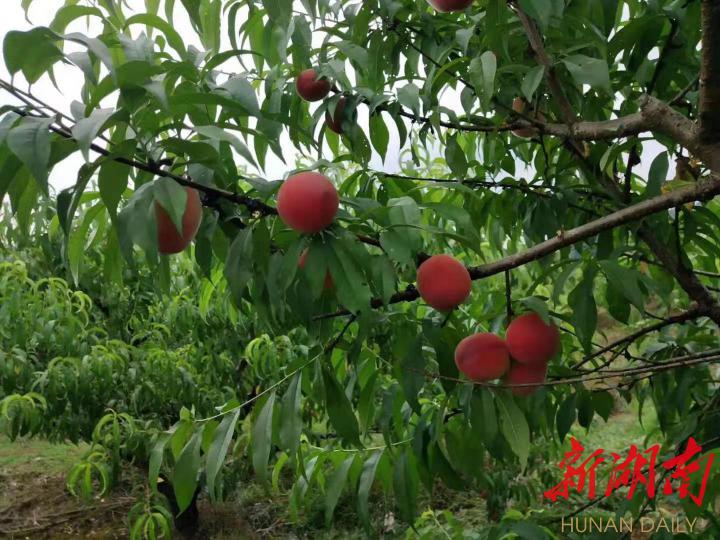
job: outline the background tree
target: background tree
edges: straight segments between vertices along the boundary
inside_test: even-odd
[[[103,463],[122,452],[144,456],[151,491],[163,486],[177,512],[191,507],[202,489],[213,499],[222,498],[221,470],[228,452],[247,453],[260,482],[271,484],[270,470],[292,469],[291,511],[297,513],[311,484],[324,486],[328,521],[345,486],[356,489],[359,518],[372,530],[367,500],[374,484],[394,494],[400,517],[412,524],[420,484],[430,491],[438,478],[449,487],[487,491],[492,515],[499,517],[512,493],[507,478],[538,471],[551,439],[561,443],[574,421],[588,428],[595,413],[608,420],[616,398],[655,402],[667,454],[682,450],[691,435],[708,450],[718,446],[717,393],[712,364],[718,360],[719,207],[713,199],[720,191],[720,36],[720,5],[712,0],[682,2],[493,0],[472,3],[426,2],[148,1],[140,12],[116,0],[67,1],[50,25],[5,36],[4,61],[13,78],[0,86],[13,99],[0,122],[0,194],[9,196],[13,217],[5,223],[26,237],[62,235],[64,265],[71,280],[80,284],[91,250],[101,258],[104,281],[120,285],[134,273],[150,268],[160,290],[169,291],[183,257],[192,257],[202,278],[204,306],[231,298],[229,322],[271,337],[248,344],[247,360],[258,369],[251,393],[215,403],[217,410],[184,408],[172,429],[162,417],[142,432],[142,445],[128,446],[133,430],[103,438],[103,426],[134,423],[121,409],[102,419],[92,434]],[[559,336],[535,373],[511,340],[508,380],[459,373],[452,356],[458,342],[477,331],[504,335],[509,322],[526,310],[537,314],[518,339],[537,339],[543,347]],[[62,62],[77,66],[85,80],[81,96],[62,112],[50,108],[18,81],[34,83]],[[2,402],[23,432],[43,432],[38,415],[65,417],[39,396],[13,391]],[[74,186],[53,195],[47,172],[75,151],[85,156]],[[396,138],[402,151],[402,171],[390,174],[369,166]],[[272,154],[286,163],[291,181],[267,181],[262,172]],[[607,342],[598,326],[599,313],[628,327],[625,336]],[[172,22],[187,16],[203,48],[188,45]],[[646,149],[661,147],[645,178],[634,171]],[[294,335],[292,353],[281,356],[273,338]],[[98,31],[88,35],[67,29],[87,18]],[[489,532],[516,530],[520,523],[511,519]],[[448,274],[450,290],[429,290]],[[427,265],[429,288],[423,288],[420,264]],[[442,253],[462,264],[437,264]],[[221,29],[227,32],[230,49],[222,47]],[[197,192],[204,208],[198,224]],[[711,500],[699,512],[712,516]]]

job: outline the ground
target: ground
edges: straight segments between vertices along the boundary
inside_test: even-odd
[[[128,537],[127,513],[134,500],[131,493],[132,479],[104,499],[85,504],[70,495],[65,486],[65,475],[86,449],[84,445],[56,444],[35,440],[21,440],[13,443],[0,436],[0,538],[54,540],[124,539]],[[357,539],[365,537],[354,520],[355,508],[351,497],[340,501],[333,529],[328,531],[321,528],[321,505],[316,516],[304,516],[305,522],[298,524],[289,523],[286,512],[287,502],[282,495],[268,494],[256,485],[242,485],[229,502],[211,506],[205,502],[200,503],[201,529],[198,538],[205,540],[243,540],[261,538],[320,538],[324,540]],[[433,500],[428,500],[414,538],[430,539],[453,537],[439,532],[456,530],[453,523],[474,531],[486,522],[484,501],[472,493],[434,493]],[[633,442],[644,448],[646,434],[652,432],[656,420],[652,407],[645,407],[642,425],[638,422],[637,407],[621,403],[607,424],[596,416],[590,433],[576,425],[572,432],[588,449],[602,447],[608,450],[621,450]],[[384,514],[383,538],[395,538],[403,528],[393,520],[392,507],[382,508],[382,502],[378,500],[377,517],[380,522]],[[610,514],[610,509],[598,509],[598,514]],[[632,540],[641,540],[644,536],[634,535]],[[672,514],[676,509],[666,508]]]
[[[61,540],[104,539],[128,538],[125,517],[134,499],[120,489],[111,497],[85,505],[70,495],[65,488],[65,476],[70,467],[82,456],[85,447],[65,444],[54,444],[36,440],[11,442],[5,438],[0,438],[0,537]]]

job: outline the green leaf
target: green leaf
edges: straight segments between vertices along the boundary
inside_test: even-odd
[[[498,394],[497,404],[500,415],[500,428],[503,435],[507,441],[511,450],[517,455],[520,461],[520,465],[524,469],[528,460],[530,444],[530,433],[526,418],[522,412],[515,403],[509,394],[503,392]]]
[[[89,161],[89,157],[90,148],[94,140],[101,131],[103,127],[114,113],[114,109],[98,109],[93,111],[89,117],[79,120],[72,128],[72,136],[76,139],[86,161]]]
[[[384,160],[387,152],[389,140],[389,131],[380,113],[370,116],[369,122],[370,138],[373,146],[384,162]]]
[[[587,391],[583,391],[580,396],[577,406],[578,414],[578,422],[581,426],[589,429],[594,415],[594,407],[591,393]]]
[[[55,63],[63,58],[62,52],[56,45],[58,38],[48,29],[44,27],[38,27],[27,32],[11,31],[6,34],[3,45],[5,65],[9,73],[13,75],[21,71],[29,83],[35,83],[42,75],[50,70]]]
[[[275,399],[275,392],[273,391],[265,401],[256,418],[252,430],[252,436],[251,451],[253,467],[258,478],[263,485],[268,486],[268,464],[272,443],[272,432],[273,414]]]
[[[521,84],[521,90],[528,102],[532,102],[533,97],[535,92],[542,80],[544,75],[544,66],[539,65],[530,69],[526,74]]]
[[[153,195],[155,200],[167,213],[179,233],[182,234],[183,228],[183,217],[187,204],[187,192],[185,188],[172,179],[164,177],[156,179],[153,185]]]
[[[301,402],[301,390],[302,372],[298,372],[291,380],[281,402],[281,415],[279,437],[281,447],[286,450],[291,455],[295,453],[299,445],[302,431]]]
[[[106,160],[101,166],[98,175],[98,186],[101,198],[108,210],[111,216],[115,217],[121,198],[127,187],[130,167],[114,160]]]
[[[539,23],[540,27],[543,31],[548,27],[550,21],[550,17],[552,13],[552,0],[519,0],[519,5],[529,16],[533,18]]]
[[[611,260],[597,261],[609,283],[610,283],[625,296],[625,298],[633,304],[640,312],[644,312],[644,297],[639,286],[639,276],[637,271],[623,267]]]
[[[206,460],[206,483],[208,491],[212,500],[217,500],[221,498],[221,489],[222,483],[216,484],[221,469],[224,463],[227,452],[233,437],[236,424],[242,409],[238,408],[233,412],[226,414],[218,427],[213,434],[213,440],[209,449]]]
[[[607,391],[599,391],[595,392],[592,392],[592,405],[594,410],[606,421],[607,421],[614,408],[615,402],[612,394]]]
[[[448,165],[454,174],[461,180],[466,176],[468,167],[467,159],[464,152],[457,141],[457,135],[453,134],[448,136],[446,141],[445,156]]]
[[[331,527],[333,514],[338,501],[345,485],[349,471],[355,460],[355,455],[351,454],[343,460],[333,473],[328,482],[325,497],[325,523],[327,528]]]
[[[369,508],[369,496],[370,490],[374,481],[379,461],[383,454],[383,450],[375,451],[375,452],[364,462],[358,485],[358,514],[366,529],[369,535],[372,527],[370,521]]]
[[[559,407],[556,414],[556,425],[560,441],[563,441],[566,435],[569,431],[576,418],[576,395],[572,394]]]
[[[48,196],[48,164],[51,150],[50,145],[50,134],[49,129],[53,119],[24,117],[20,123],[9,131],[7,137],[7,144],[10,149],[25,165],[32,173],[42,191]]]
[[[404,106],[409,108],[418,115],[419,113],[419,98],[420,92],[418,87],[415,84],[411,83],[397,90],[397,98],[399,103]]]
[[[98,8],[78,5],[66,5],[57,11],[54,18],[49,27],[53,31],[58,34],[63,34],[70,23],[80,18],[85,17],[95,16],[101,19],[103,18],[103,14]]]
[[[394,465],[394,472],[393,481],[395,499],[402,519],[409,524],[414,524],[417,513],[417,506],[418,486],[419,480],[418,476],[417,463],[415,462],[414,455],[410,449],[406,449],[398,457]]]
[[[421,410],[418,400],[418,395],[424,385],[425,379],[425,359],[422,349],[422,340],[419,336],[413,342],[408,349],[403,360],[400,364],[400,370],[398,376],[407,400],[415,412],[420,414]]]
[[[187,51],[184,44],[184,41],[178,32],[167,22],[162,19],[158,16],[150,14],[140,14],[130,17],[125,24],[126,28],[136,24],[141,24],[155,28],[164,33],[168,43],[180,56],[183,60],[187,55]]]
[[[243,296],[249,282],[253,276],[252,267],[252,255],[253,249],[252,236],[252,229],[247,228],[240,231],[230,246],[226,259],[224,274],[232,293],[236,305],[240,305]]]
[[[150,452],[150,456],[148,470],[148,482],[151,488],[155,492],[157,492],[157,483],[166,445],[170,438],[170,433],[160,433]]]
[[[592,340],[597,324],[597,308],[594,297],[594,272],[589,272],[586,270],[585,276],[581,282],[571,291],[568,297],[568,302],[572,310],[571,321],[576,331],[578,337],[586,352],[590,352],[592,345]]]
[[[669,165],[667,152],[663,151],[658,154],[652,162],[649,170],[647,186],[643,194],[643,198],[651,198],[660,195],[663,183],[668,179],[668,173]]]
[[[611,92],[608,66],[606,60],[593,58],[583,55],[577,54],[568,56],[563,61],[568,70],[579,85],[586,84],[592,87]]]
[[[92,223],[103,209],[102,205],[96,204],[91,209],[86,212],[81,224],[74,230],[70,232],[67,245],[67,254],[71,275],[76,286],[79,282],[80,264],[85,251],[86,240]]]
[[[195,129],[199,134],[215,140],[228,142],[236,151],[252,165],[256,165],[256,162],[246,145],[236,136],[222,129],[215,126],[197,126]]]
[[[292,0],[263,0],[262,3],[271,21],[283,29],[287,28],[292,14]]]
[[[326,409],[329,417],[330,423],[340,437],[347,443],[360,447],[359,430],[357,419],[346,394],[331,369],[327,364],[323,364],[322,371],[325,394]]]
[[[191,502],[198,485],[198,476],[200,465],[200,447],[201,441],[200,432],[195,432],[183,449],[174,468],[172,482],[176,500],[180,513],[187,509]]]
[[[498,422],[493,397],[489,390],[478,387],[476,387],[473,392],[471,404],[471,411],[470,420],[473,433],[479,437],[486,446],[490,446],[498,433]]]
[[[243,77],[233,77],[223,84],[221,88],[225,89],[231,96],[234,99],[239,102],[242,107],[250,114],[254,116],[260,116],[260,110],[256,94],[252,86],[248,80]]]
[[[494,92],[494,84],[497,67],[497,59],[494,52],[490,51],[485,51],[479,58],[479,64],[473,64],[471,61],[470,70],[471,77],[474,75],[477,80],[481,82],[482,94],[483,101],[486,105],[489,104]],[[473,81],[477,88],[479,82]]]

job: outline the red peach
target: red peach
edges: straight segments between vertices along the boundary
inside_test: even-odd
[[[455,362],[460,372],[464,373],[470,380],[485,382],[500,378],[507,372],[510,366],[509,354],[504,340],[491,333],[477,333],[464,338],[455,349]]]
[[[198,191],[190,187],[186,187],[187,199],[186,207],[182,219],[182,233],[180,233],[167,212],[159,203],[155,202],[155,212],[157,228],[158,251],[163,254],[174,254],[183,251],[192,241],[196,235],[200,225],[202,217],[202,207]]]
[[[326,97],[330,91],[331,85],[327,79],[318,79],[317,72],[311,68],[303,71],[299,74],[296,80],[296,89],[299,96],[305,100],[311,102],[318,101]]]
[[[278,214],[285,224],[298,232],[311,234],[323,230],[332,223],[337,213],[339,205],[339,197],[334,186],[326,176],[316,172],[301,172],[290,177],[283,183],[278,193],[277,202]]]
[[[520,316],[513,320],[508,327],[506,334],[506,342],[511,356],[519,362],[531,366],[538,366],[545,365],[558,352],[560,345],[560,338],[558,329],[554,325],[545,323],[537,313],[531,312]]]
[[[540,383],[546,381],[547,369],[547,365],[535,366],[526,365],[516,362],[512,362],[503,382],[507,384],[519,384]],[[541,386],[519,386],[511,388],[511,392],[515,395],[520,396],[527,396],[532,394],[538,390]]]
[[[417,273],[417,287],[422,298],[432,307],[441,311],[448,311],[453,309],[463,302],[468,296],[471,290],[471,279],[467,269],[461,263],[451,256],[442,254],[430,257],[419,266]]]
[[[460,11],[464,10],[470,6],[473,0],[429,0],[429,2],[436,11],[444,13]]]
[[[326,111],[325,120],[327,128],[340,135],[343,133],[342,122],[344,116],[344,112],[347,100],[345,97],[341,97],[336,104],[334,112],[332,116]]]

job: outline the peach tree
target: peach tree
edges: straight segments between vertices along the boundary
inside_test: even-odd
[[[252,323],[245,358],[264,365],[256,389],[201,416],[188,404],[177,423],[151,433],[147,484],[156,491],[160,474],[172,488],[175,513],[187,510],[201,493],[221,499],[223,464],[230,453],[247,456],[260,483],[277,488],[282,471],[291,472],[290,512],[298,515],[308,490],[323,490],[328,523],[344,490],[355,492],[359,518],[371,531],[370,494],[374,488],[393,494],[399,517],[411,525],[418,514],[417,498],[440,483],[485,497],[493,520],[501,518],[510,497],[521,510],[539,505],[551,479],[538,473],[575,423],[589,429],[595,416],[608,420],[617,399],[655,403],[666,456],[683,450],[691,436],[708,452],[720,444],[715,364],[718,360],[720,240],[720,67],[720,5],[714,0],[475,0],[328,2],[274,0],[88,1],[59,2],[50,24],[7,33],[2,48],[10,80],[0,81],[6,99],[0,126],[0,195],[9,197],[14,223],[29,236],[39,230],[62,237],[67,277],[78,282],[89,245],[102,250],[104,281],[117,284],[139,267],[152,269],[160,295],[174,279],[178,258],[190,257],[205,284],[203,302],[224,302]],[[549,521],[512,514],[486,533],[543,537],[553,530]],[[42,78],[62,90],[69,74],[82,80],[82,90],[61,106],[50,106],[32,87]],[[56,191],[50,178],[74,153],[83,156],[72,187]],[[291,354],[279,357],[271,339],[301,329],[305,333]],[[687,500],[687,512],[710,516],[719,482],[699,509]],[[642,515],[652,502],[639,497],[624,503],[627,510]],[[22,1],[29,14],[42,2]],[[609,339],[600,323],[618,329]]]

